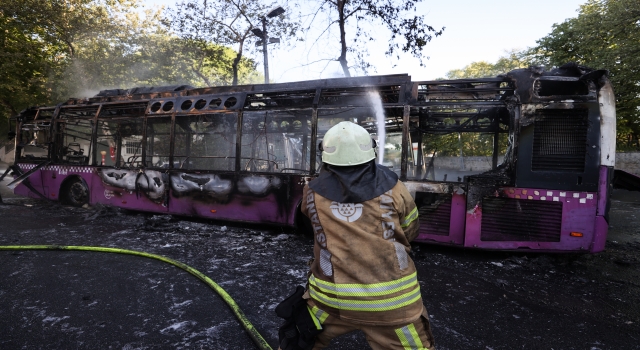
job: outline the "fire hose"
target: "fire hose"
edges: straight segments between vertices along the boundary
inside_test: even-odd
[[[264,350],[273,350],[247,318],[237,304],[226,291],[215,282],[208,277],[197,270],[181,262],[162,256],[145,252],[116,248],[102,247],[80,246],[39,245],[17,245],[15,246],[0,246],[0,250],[51,250],[74,251],[87,251],[113,253],[131,255],[149,258],[159,260],[168,263],[184,270],[190,273],[198,278],[214,290],[225,301],[257,347]]]

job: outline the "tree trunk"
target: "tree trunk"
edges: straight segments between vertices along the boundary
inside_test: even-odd
[[[244,38],[239,42],[238,54],[237,52],[237,54],[233,61],[232,66],[233,74],[233,78],[232,85],[235,85],[234,86],[238,84],[238,66],[242,57]]]
[[[73,45],[72,41],[70,40],[66,37],[62,37],[62,41],[66,44],[69,50],[69,55],[70,53],[71,58],[75,58],[75,48]]]
[[[233,61],[232,66],[233,76],[232,85],[234,85],[234,86],[238,84],[238,65],[240,61],[242,55],[239,53],[238,53]]]
[[[191,68],[194,73],[203,80],[207,87],[212,86],[212,85],[208,78],[197,68],[192,66]]]
[[[345,30],[345,18],[344,14],[345,0],[338,0],[337,4],[338,4],[337,8],[339,17],[340,39],[341,43],[341,54],[338,60],[342,67],[345,76],[350,78],[350,75],[346,57],[347,51],[346,39]]]

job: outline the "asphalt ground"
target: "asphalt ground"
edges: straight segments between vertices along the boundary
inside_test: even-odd
[[[543,254],[472,251],[419,244],[414,245],[413,258],[417,267],[424,302],[430,313],[437,349],[640,349],[640,195],[616,190],[612,199],[610,234],[605,252],[598,254]],[[171,265],[147,258],[106,253],[55,251],[0,251],[0,349],[253,349],[253,344],[222,299],[197,278]],[[78,245],[112,247],[149,252],[178,260],[199,270],[225,288],[272,347],[277,348],[277,329],[281,321],[274,313],[274,307],[304,281],[313,243],[292,231],[270,227],[223,224],[177,217],[130,212],[108,207],[74,208],[47,201],[16,197],[7,191],[4,180],[0,189],[5,204],[0,206],[0,245]],[[368,349],[363,335],[356,332],[334,340],[329,349]]]

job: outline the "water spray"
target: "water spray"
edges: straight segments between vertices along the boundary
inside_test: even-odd
[[[376,91],[368,91],[368,97],[369,101],[373,108],[376,118],[377,132],[378,138],[377,142],[378,146],[378,164],[382,164],[384,156],[385,139],[386,135],[385,122],[385,115],[381,99],[379,93]]]

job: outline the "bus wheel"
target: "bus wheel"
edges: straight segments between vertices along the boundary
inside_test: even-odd
[[[89,202],[89,191],[85,183],[81,179],[77,178],[72,180],[68,183],[66,187],[65,198],[66,203],[77,207],[81,207]]]

